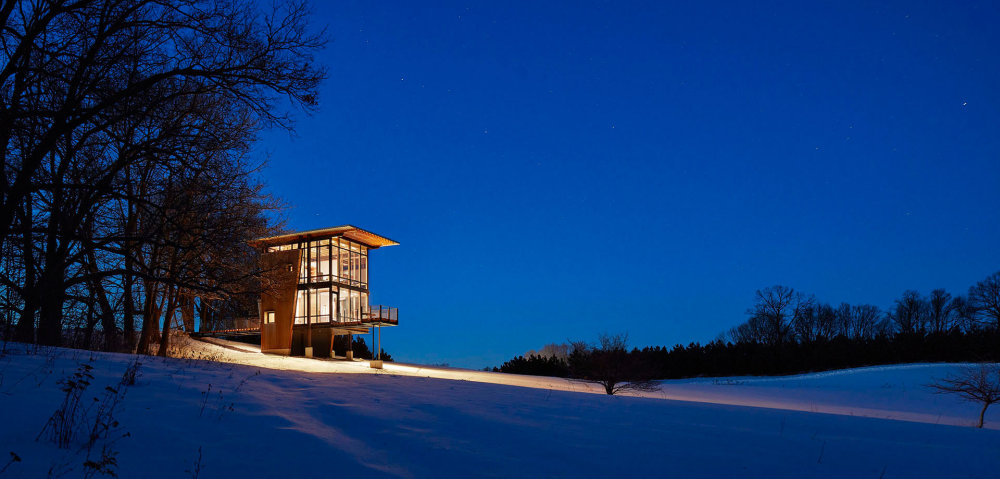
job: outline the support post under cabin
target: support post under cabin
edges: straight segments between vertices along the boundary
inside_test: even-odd
[[[305,357],[310,358],[314,357],[313,356],[312,327],[311,318],[307,318],[306,331],[305,349],[304,353]]]

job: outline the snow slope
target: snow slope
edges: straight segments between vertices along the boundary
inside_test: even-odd
[[[910,364],[862,368],[784,377],[745,377],[663,381],[661,390],[656,392],[626,393],[636,396],[719,404],[759,407],[966,426],[975,424],[979,407],[954,396],[932,394],[925,386],[937,379],[959,370],[966,365],[946,364]],[[261,354],[257,346],[217,339],[208,339],[215,347],[199,342],[189,342],[186,347],[218,360],[274,369],[336,373],[372,373],[367,362],[326,361]],[[385,371],[392,374],[479,382],[555,390],[604,394],[604,390],[599,385],[558,378],[503,374],[454,368],[429,367],[417,365],[385,363]],[[988,412],[986,428],[1000,429],[1000,406]]]
[[[116,442],[119,477],[291,477],[320,474],[333,477],[585,477],[644,474],[654,477],[998,477],[1000,459],[1000,414],[991,410],[985,430],[945,424],[972,423],[976,407],[928,391],[923,385],[958,368],[954,365],[913,365],[864,369],[780,378],[734,378],[722,380],[665,381],[660,396],[686,400],[580,394],[591,386],[569,381],[449,369],[387,364],[387,371],[371,371],[365,362],[324,361],[261,355],[238,345],[198,345],[203,355],[231,363],[143,357],[142,377],[128,391],[116,417],[130,436]],[[19,345],[8,345],[8,353],[0,358],[0,470],[13,450],[19,457],[0,477],[45,477],[53,465],[67,477],[83,477],[80,446],[65,451],[35,438],[63,397],[56,382],[86,363],[93,365],[95,380],[86,395],[97,395],[103,386],[117,384],[131,356],[55,349],[34,351]],[[195,469],[201,448],[200,473]]]

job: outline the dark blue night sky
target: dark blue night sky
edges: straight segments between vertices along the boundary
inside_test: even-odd
[[[444,3],[426,9],[418,2],[316,2],[315,22],[327,25],[331,42],[319,59],[330,68],[316,115],[298,117],[296,137],[273,131],[264,136],[259,153],[271,157],[265,176],[271,192],[289,202],[288,227],[297,230],[351,223],[397,240],[402,245],[373,251],[371,261],[372,302],[400,307],[400,327],[385,330],[383,345],[398,360],[482,368],[549,343],[626,330],[635,346],[706,342],[743,320],[757,288],[784,283],[827,302],[871,303],[886,309],[905,289],[945,288],[958,295],[1000,266],[1000,6],[974,2],[650,2],[546,2]]]

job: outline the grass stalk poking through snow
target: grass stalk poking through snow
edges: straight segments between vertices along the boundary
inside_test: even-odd
[[[61,404],[52,415],[37,437],[36,441],[45,435],[60,448],[68,448],[77,432],[77,427],[81,421],[81,417],[84,413],[84,408],[81,404],[81,399],[84,392],[89,386],[94,378],[91,372],[93,368],[90,364],[84,363],[79,366],[76,372],[59,381],[60,389],[65,395]]]

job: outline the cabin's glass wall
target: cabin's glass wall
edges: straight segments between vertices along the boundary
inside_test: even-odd
[[[295,324],[324,323],[337,320],[338,301],[337,298],[338,288],[334,285],[314,288],[302,289],[297,291]]]
[[[334,322],[358,322],[368,310],[368,247],[341,237],[269,247],[268,252],[301,249],[299,281],[300,288],[297,292],[295,314],[295,324]]]
[[[319,286],[297,290],[295,314],[295,324],[302,324],[334,322],[360,322],[369,309],[369,296],[366,291],[335,286]]]
[[[330,239],[308,242],[304,242],[300,244],[270,247],[267,251],[279,251],[285,249],[302,249],[300,269],[300,284],[326,282],[331,281],[366,289],[368,284],[368,249],[363,245],[341,238]]]
[[[358,322],[369,309],[367,292],[351,289],[341,288],[339,298],[339,310],[341,321],[346,322]]]

